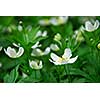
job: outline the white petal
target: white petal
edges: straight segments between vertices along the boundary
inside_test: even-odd
[[[62,63],[57,62],[50,59],[48,60],[56,65],[61,65]]]
[[[55,18],[51,18],[50,21],[50,23],[54,25],[58,25],[57,19]]]
[[[85,24],[86,31],[90,32],[94,31],[94,28],[91,22],[90,21],[86,21]]]
[[[34,49],[38,47],[41,47],[41,45],[39,45],[39,41],[37,42],[30,48]]]
[[[43,37],[47,36],[47,31],[44,31],[42,35]]]
[[[53,61],[55,61],[55,62],[59,60],[60,58],[60,57],[53,53],[50,54],[52,55],[50,55]]]
[[[36,35],[36,37],[38,37],[42,35],[42,31],[39,30]]]
[[[44,52],[44,55],[48,55],[46,54],[50,53],[50,47],[47,47]]]
[[[70,48],[66,48],[62,57],[66,59],[70,58],[72,55],[72,53]]]
[[[16,56],[19,57],[24,53],[24,48],[23,47],[19,47],[19,48],[18,52]]]
[[[36,69],[38,65],[37,66],[37,62],[32,60],[31,62],[29,59],[29,64],[31,68]]]
[[[40,61],[39,65],[39,69],[41,69],[43,66],[42,61]]]
[[[20,44],[13,43],[14,46],[16,47],[20,47]]]
[[[10,47],[8,47],[7,50],[5,48],[4,51],[8,56],[12,58],[16,58],[16,53],[15,49],[14,49]]]
[[[60,50],[59,49],[58,45],[54,44],[51,44],[50,46],[51,50],[56,51]]]
[[[78,56],[75,56],[77,57],[72,58],[67,62],[69,63],[73,63],[77,60]]]
[[[31,56],[42,56],[43,55],[43,51],[38,48],[37,49],[33,49],[32,54],[31,52]]]
[[[41,60],[38,66],[38,62],[32,60],[31,62],[29,59],[29,64],[31,68],[36,69],[41,69],[43,67],[42,62]]]
[[[96,20],[94,25],[95,31],[99,26],[100,24],[98,20]]]

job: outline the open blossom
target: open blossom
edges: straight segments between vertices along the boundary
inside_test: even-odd
[[[24,51],[24,48],[14,44],[14,46],[18,48],[18,52],[16,52],[15,48],[9,47],[6,49],[8,50],[4,49],[4,52],[11,58],[18,58],[23,55]]]
[[[89,31],[87,32],[92,32],[98,29],[98,28],[100,24],[98,20],[96,20],[94,24],[94,26],[90,21],[86,21],[85,24],[84,30]]]
[[[41,59],[40,61],[32,61],[34,60],[30,61],[29,59],[29,64],[32,69],[41,69],[43,66]]]
[[[41,56],[46,55],[50,53],[50,47],[47,47],[44,51],[40,50],[42,49],[36,48],[32,50],[31,56]]]
[[[50,61],[51,62],[55,64],[56,65],[62,65],[70,63],[73,63],[77,60],[78,56],[77,56],[73,58],[71,58],[72,54],[71,50],[68,48],[66,48],[63,55],[61,56],[63,57],[60,57],[57,55],[53,53],[51,53],[50,57],[51,55],[51,59],[49,59]]]

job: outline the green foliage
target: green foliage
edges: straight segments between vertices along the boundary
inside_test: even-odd
[[[4,16],[0,17],[0,47],[3,47],[1,51],[0,52],[0,82],[7,83],[58,83],[64,83],[68,82],[73,83],[95,83],[93,82],[99,83],[100,81],[100,48],[98,45],[100,42],[100,27],[95,30],[90,32],[85,30],[83,32],[80,27],[82,26],[85,27],[85,22],[89,20],[90,21],[94,23],[96,19],[100,20],[100,17],[93,17],[89,16],[91,17],[72,16],[74,17],[69,16],[67,21],[64,23],[56,25],[51,24],[51,23],[47,25],[43,25],[39,24],[39,21],[43,19],[50,20],[50,18],[58,18],[58,16],[30,16],[32,17],[24,16],[20,17],[14,16]],[[56,65],[52,63],[49,61],[50,57],[50,55],[52,52],[56,54],[61,57],[61,56],[64,52],[65,48],[70,48],[72,52],[73,56],[72,57],[78,56],[78,59],[74,63],[63,65]],[[4,48],[6,51],[8,47],[14,48],[13,49],[17,52],[18,52],[20,47],[24,48],[24,53],[18,57],[14,57],[16,58],[11,57],[5,53]],[[51,44],[55,44],[59,47],[59,51],[53,51],[51,48],[49,53],[45,54],[44,53],[45,49],[51,45]],[[29,61],[34,61],[36,62],[38,66],[35,65],[35,67],[39,67],[40,61],[42,61],[42,68],[35,69],[34,66],[31,66]],[[54,38],[57,33],[61,34],[61,39],[57,38],[60,40],[55,40]],[[31,55],[34,49],[38,49],[39,52],[35,51],[37,55],[33,56]],[[32,46],[36,44],[38,41],[39,43],[37,47],[32,49]],[[44,31],[47,31],[47,35],[45,37],[43,34]],[[81,35],[80,35],[75,34],[76,29],[77,30],[79,34],[81,33]],[[40,30],[42,32],[41,33],[38,37],[37,34]],[[14,43],[18,46],[14,46],[13,44]],[[12,54],[14,52],[8,52]],[[27,76],[23,76],[23,72],[25,75]],[[61,19],[60,21],[57,21],[60,23]],[[83,39],[82,41],[80,40]]]

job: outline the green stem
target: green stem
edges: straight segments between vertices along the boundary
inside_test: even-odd
[[[66,74],[67,76],[68,74],[68,82],[70,83],[71,82],[70,71],[69,66],[65,65],[64,67]],[[67,68],[67,69],[66,70],[66,68]]]
[[[78,49],[76,48],[80,48],[79,47],[81,43],[80,41],[74,49],[73,48],[73,52]]]

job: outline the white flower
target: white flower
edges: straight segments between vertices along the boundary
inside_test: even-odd
[[[50,55],[52,59],[48,59],[51,60],[49,61],[55,64],[56,65],[61,65],[71,63],[73,63],[77,60],[78,56],[74,57],[75,58],[70,58],[72,55],[72,53],[70,49],[68,48],[66,48],[63,55],[61,56],[63,57],[60,57],[53,53],[50,54],[52,55]]]
[[[50,50],[50,47],[48,47],[44,50],[46,51],[42,51],[42,50],[38,48],[34,49],[33,50],[31,54],[31,56],[41,56],[49,54]]]
[[[85,28],[83,29],[89,32],[92,32],[96,30],[99,26],[100,24],[98,20],[96,20],[94,24],[94,26],[90,21],[86,21],[85,24]]]
[[[54,51],[58,51],[59,49],[58,45],[54,44],[51,44],[50,47],[50,49]]]
[[[32,61],[34,60],[30,61],[29,59],[29,64],[32,69],[41,69],[43,66],[42,61]]]
[[[1,52],[3,47],[1,46],[0,46],[0,50]]]
[[[42,31],[39,30],[36,35],[36,38],[42,36],[43,37],[47,36],[47,31],[42,32]]]
[[[50,24],[50,20],[48,19],[43,19],[39,21],[39,24],[43,26],[51,25]]]
[[[41,44],[39,44],[39,41],[37,42],[30,48],[34,49],[38,47],[41,47]]]
[[[18,30],[20,33],[23,29],[24,28],[20,25],[18,25]]]
[[[63,24],[66,23],[67,19],[68,21],[68,16],[59,16],[58,18],[54,17],[50,19],[50,22],[51,24],[56,26],[57,25]]]
[[[21,47],[18,46],[19,49],[17,53],[16,50],[14,48],[8,47],[7,50],[5,48],[4,51],[10,58],[20,58],[18,57],[22,56],[23,52],[24,54],[24,49],[25,48]],[[16,45],[16,47],[17,47],[17,46]]]

